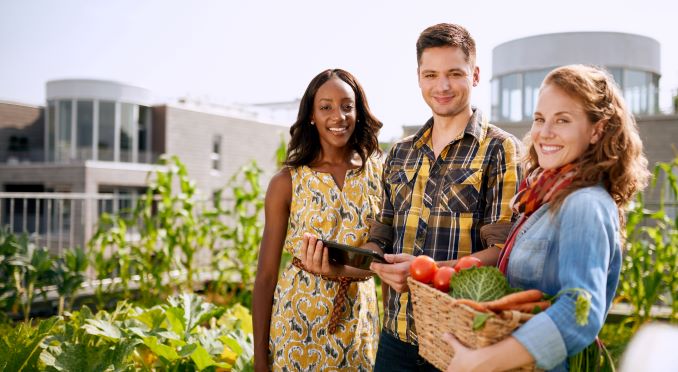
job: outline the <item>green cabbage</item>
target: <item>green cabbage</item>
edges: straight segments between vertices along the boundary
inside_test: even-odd
[[[479,302],[492,301],[500,298],[514,291],[510,287],[505,277],[500,270],[495,267],[484,266],[486,267],[474,267],[462,270],[452,277],[450,286],[451,290],[450,295],[455,298],[460,298],[473,300]]]

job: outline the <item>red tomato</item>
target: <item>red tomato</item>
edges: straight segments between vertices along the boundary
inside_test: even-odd
[[[457,272],[451,267],[447,266],[443,266],[438,269],[434,276],[433,281],[433,286],[437,289],[445,293],[449,292],[450,288],[450,283],[451,277]]]
[[[478,267],[482,266],[482,261],[479,259],[475,257],[471,256],[466,256],[459,259],[454,267],[455,271],[458,272],[463,269],[467,269],[474,266]]]
[[[432,281],[435,274],[438,269],[437,265],[434,260],[430,257],[424,255],[420,255],[415,258],[412,262],[410,268],[410,273],[413,278],[423,283],[429,283]]]

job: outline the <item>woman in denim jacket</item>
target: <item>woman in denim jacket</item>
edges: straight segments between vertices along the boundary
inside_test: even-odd
[[[629,111],[618,88],[609,74],[597,68],[580,65],[571,65],[551,70],[542,84],[527,147],[527,176],[511,204],[520,217],[508,239],[499,262],[499,268],[506,274],[511,286],[525,289],[536,288],[551,296],[566,290],[547,310],[535,316],[514,332],[511,337],[491,346],[474,350],[466,348],[450,335],[445,336],[456,350],[448,371],[477,371],[505,370],[535,362],[538,368],[560,371],[567,370],[567,357],[576,354],[593,342],[602,327],[616,290],[620,271],[624,207],[638,190],[645,186],[649,174],[636,124]],[[580,325],[576,320],[577,297],[590,295],[591,306],[586,325]]]

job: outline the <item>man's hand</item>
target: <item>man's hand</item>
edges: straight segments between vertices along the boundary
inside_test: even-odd
[[[412,261],[415,257],[409,254],[385,254],[384,257],[388,263],[387,264],[373,263],[370,265],[370,269],[380,277],[382,281],[394,289],[396,292],[401,293],[409,291],[409,288],[407,284],[407,278],[409,275],[409,269]]]

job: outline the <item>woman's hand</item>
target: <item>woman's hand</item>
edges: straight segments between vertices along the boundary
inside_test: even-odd
[[[463,345],[452,335],[448,333],[445,333],[442,338],[454,348],[454,354],[446,371],[450,372],[481,371],[485,370],[480,365],[483,359],[479,357],[479,350],[475,350],[468,348]]]
[[[315,235],[304,233],[302,240],[302,244],[301,251],[303,256],[302,260],[305,270],[311,273],[332,277],[336,277],[341,275],[341,267],[329,263],[329,255],[327,247],[324,247],[321,240],[317,239]]]

